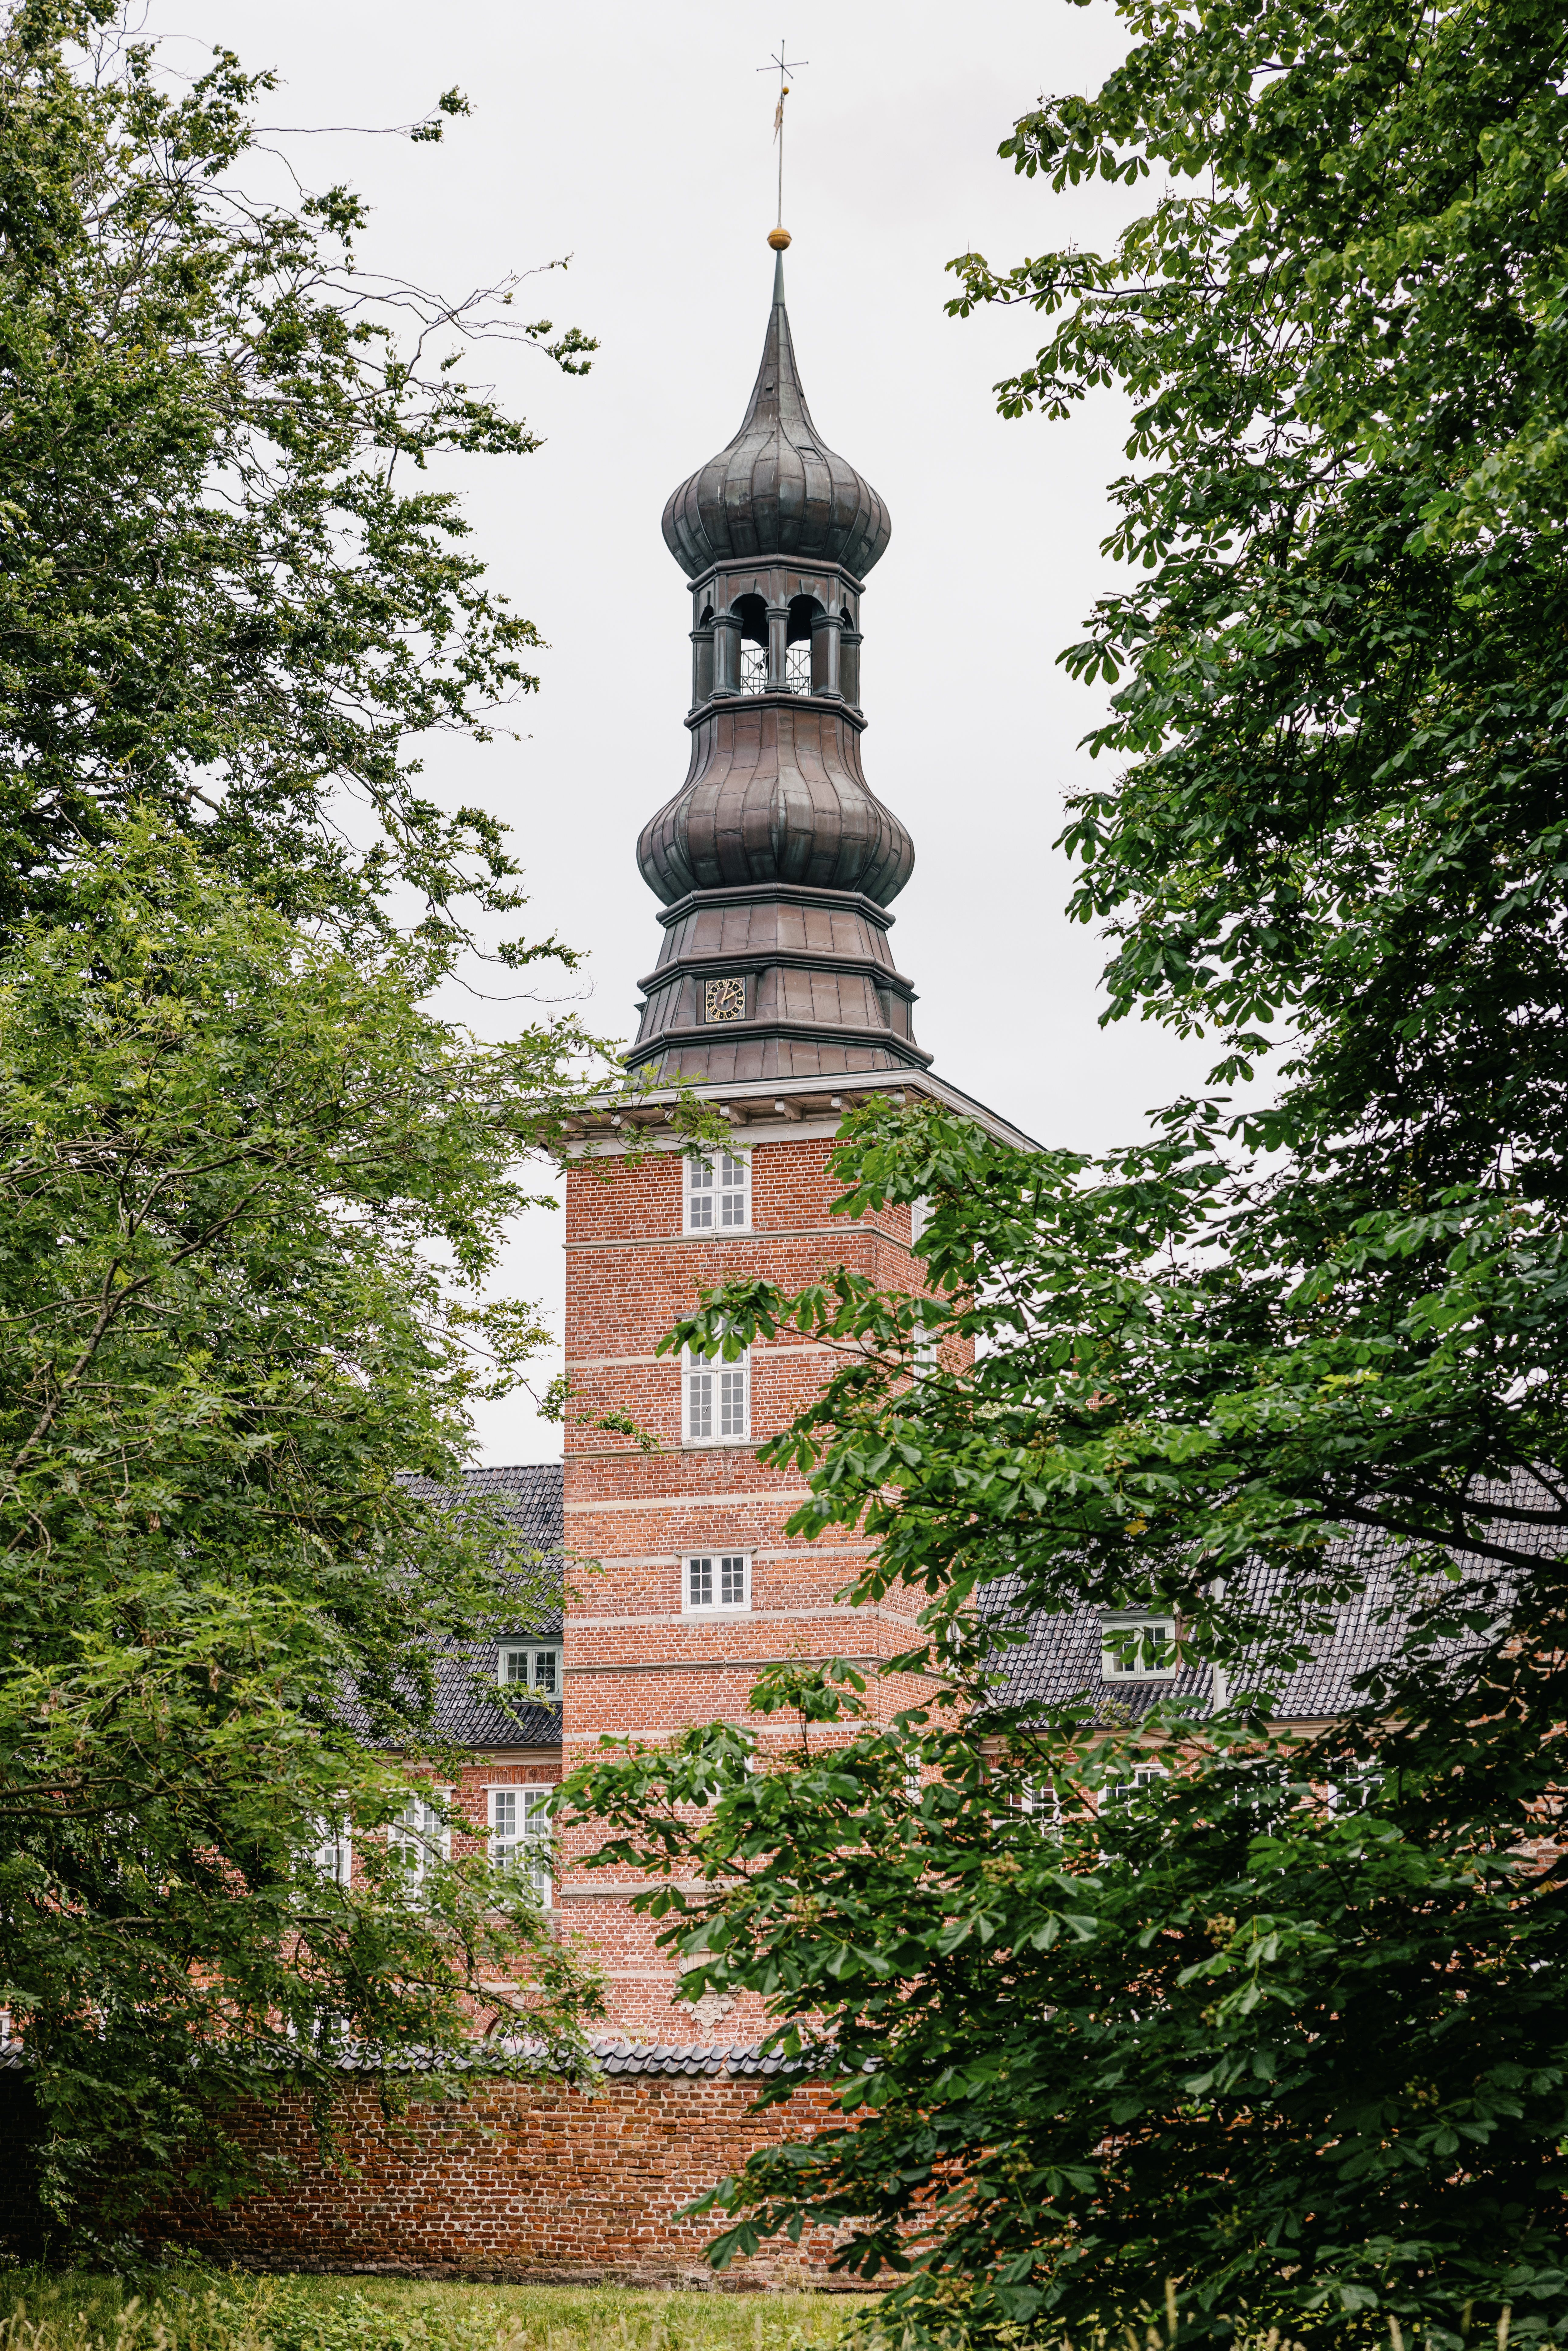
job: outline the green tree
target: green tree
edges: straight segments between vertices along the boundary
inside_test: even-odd
[[[542,1573],[483,1511],[432,1510],[405,1473],[455,1484],[469,1448],[475,1308],[465,1302],[527,1196],[525,1161],[558,1138],[578,1040],[554,1020],[485,1048],[419,1008],[455,949],[428,941],[350,955],[258,905],[162,820],[134,819],[55,875],[51,913],[26,918],[0,962],[0,1984],[44,2118],[47,2185],[57,2212],[99,2230],[179,2180],[223,2196],[253,2175],[234,2113],[242,2100],[306,2096],[328,2134],[343,2049],[354,2046],[397,2095],[450,2087],[479,2030],[531,2035],[571,2073],[595,1986],[549,1931],[525,1881],[440,1844],[446,1757],[431,1727],[437,1660],[477,1656],[486,1625],[527,1605]],[[430,1811],[430,1849],[414,1879],[385,1832],[410,1802],[411,1782]],[[525,1351],[530,1335],[505,1307],[487,1317],[502,1353]],[[355,1845],[353,1882],[320,1856],[348,1834]]]
[[[239,174],[267,171],[253,115],[274,77],[246,74],[227,50],[193,83],[167,83],[152,45],[123,39],[111,0],[14,0],[0,22],[0,923],[37,902],[60,860],[132,801],[160,807],[256,889],[299,915],[372,919],[392,887],[408,886],[432,920],[465,922],[464,896],[494,909],[517,904],[503,826],[476,807],[444,815],[420,787],[419,738],[444,727],[483,737],[496,710],[538,683],[525,666],[538,632],[483,576],[455,493],[425,478],[441,452],[518,456],[538,439],[460,374],[462,345],[477,334],[535,344],[565,370],[582,371],[591,340],[514,318],[515,280],[459,303],[358,273],[352,244],[364,213],[350,191],[336,186],[290,207],[247,198]],[[411,135],[427,141],[466,103],[453,90]]]
[[[931,2325],[1133,2320],[1175,2279],[1186,2322],[1218,2335],[1244,2310],[1321,2335],[1403,2317],[1458,2339],[1468,2310],[1562,2334],[1568,2064],[1559,1844],[1568,1626],[1563,1011],[1568,234],[1568,24],[1552,5],[1127,0],[1130,53],[1097,94],[1042,103],[1002,151],[1031,177],[1166,182],[1108,255],[1065,248],[1002,272],[969,255],[956,306],[1032,304],[1053,322],[1037,360],[1000,388],[1003,409],[1062,414],[1097,384],[1121,383],[1136,403],[1111,550],[1130,567],[1066,662],[1116,689],[1090,746],[1122,769],[1071,809],[1079,915],[1111,926],[1110,1007],[1219,1038],[1212,1095],[1166,1112],[1153,1144],[1106,1159],[1014,1155],[943,1117],[857,1122],[842,1162],[851,1206],[928,1197],[928,1305],[843,1279],[794,1297],[739,1285],[676,1334],[710,1342],[790,1325],[837,1343],[841,1370],[770,1458],[808,1468],[815,1493],[795,1525],[858,1524],[881,1545],[859,1597],[903,1582],[926,1593],[926,1659],[966,1695],[967,1729],[926,1726],[919,1865],[895,1858],[898,1737],[852,1731],[843,1769],[821,1755],[780,1794],[737,1786],[698,1835],[666,1806],[702,1756],[607,1765],[583,1790],[628,1851],[714,1852],[712,1893],[657,1897],[713,1985],[751,1986],[831,2025],[848,2136],[758,2158],[723,2197],[748,2230],[863,2213],[851,2252],[891,2252],[897,2220],[930,2225],[908,2306]],[[1155,1604],[1233,1683],[1229,1721],[1156,1713],[1140,1735],[1174,1742],[1164,1791],[1100,1825],[1095,1775],[1126,1771],[1125,1731],[1098,1761],[1090,1720],[1032,1720],[1006,1705],[1009,1643],[1037,1614]],[[1385,1649],[1345,1718],[1298,1753],[1266,1736],[1270,1691],[1364,1591],[1373,1564],[1387,1582]],[[1065,1791],[1066,1821],[1042,1849],[1006,1806],[1020,1775]],[[1235,1113],[1222,1090],[1265,1068],[1270,1106]],[[969,1371],[917,1345],[943,1332],[980,1350]]]

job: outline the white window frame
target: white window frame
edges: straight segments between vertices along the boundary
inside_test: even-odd
[[[1106,1785],[1101,1793],[1100,1808],[1103,1813],[1124,1808],[1133,1801],[1138,1791],[1154,1786],[1167,1776],[1164,1763],[1145,1753],[1133,1760],[1120,1777]]]
[[[315,1868],[332,1883],[347,1888],[352,1879],[352,1843],[351,1827],[347,1820],[321,1823],[319,1838],[312,1855]]]
[[[1101,1616],[1101,1677],[1107,1681],[1173,1681],[1181,1667],[1176,1616],[1165,1612],[1140,1609],[1112,1612]],[[1146,1661],[1143,1637],[1139,1641],[1132,1664],[1125,1662],[1127,1636],[1135,1634],[1144,1636],[1154,1633],[1162,1635],[1169,1663],[1155,1665]]]
[[[497,1650],[497,1677],[499,1686],[526,1695],[536,1703],[558,1704],[561,1694],[562,1665],[561,1643],[555,1642],[517,1641],[502,1642]]]
[[[912,1376],[916,1383],[941,1373],[944,1367],[942,1350],[943,1333],[938,1330],[931,1330],[921,1321],[917,1321],[915,1327],[912,1353]]]
[[[685,1350],[681,1364],[682,1443],[691,1447],[749,1443],[751,1433],[750,1351],[744,1350],[731,1361],[720,1355],[703,1357]],[[727,1393],[725,1382],[738,1374],[739,1391]],[[733,1409],[734,1395],[738,1394],[738,1416]],[[711,1382],[705,1391],[700,1383]],[[727,1416],[733,1425],[724,1426]]]
[[[727,1616],[750,1613],[752,1606],[752,1554],[729,1547],[716,1546],[710,1551],[684,1555],[681,1562],[683,1614],[689,1616]],[[727,1599],[723,1596],[727,1584],[733,1590],[734,1572],[737,1566],[740,1577],[740,1597]],[[695,1595],[703,1583],[712,1595],[706,1600]],[[697,1571],[706,1564],[706,1576],[700,1579]]]
[[[1059,1829],[1064,1817],[1061,1791],[1050,1778],[1042,1780],[1030,1779],[1024,1783],[1019,1798],[1019,1811],[1026,1817],[1038,1821],[1044,1829]]]
[[[752,1191],[751,1152],[725,1144],[709,1154],[695,1151],[683,1155],[683,1230],[716,1238],[751,1231]]]
[[[485,1792],[489,1858],[493,1868],[526,1875],[542,1908],[552,1907],[551,1837],[548,1802],[554,1791],[550,1783],[512,1782],[492,1785]]]
[[[450,1817],[443,1817],[437,1807],[449,1808],[454,1792],[449,1787],[434,1786],[427,1789],[413,1789],[402,1813],[387,1830],[389,1850],[405,1855],[404,1865],[409,1889],[417,1896],[433,1863],[451,1858],[452,1826]]]
[[[1375,1801],[1381,1788],[1385,1774],[1374,1766],[1338,1776],[1325,1783],[1326,1809],[1330,1816],[1346,1816],[1360,1813]]]

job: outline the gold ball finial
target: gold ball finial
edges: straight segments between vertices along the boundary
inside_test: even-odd
[[[789,247],[792,241],[789,233],[780,225],[769,232],[767,240],[769,246],[777,252],[781,252]]]

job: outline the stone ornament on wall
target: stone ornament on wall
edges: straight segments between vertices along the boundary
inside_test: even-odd
[[[737,2006],[736,1996],[709,1990],[691,2001],[676,1997],[673,2004],[689,2012],[696,2028],[705,2035],[710,2034],[717,2025],[726,2021]],[[683,1963],[682,1973],[685,1973],[701,1962],[688,1959]]]

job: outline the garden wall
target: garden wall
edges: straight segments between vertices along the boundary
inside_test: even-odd
[[[720,2222],[677,2219],[677,2209],[737,2168],[752,2148],[820,2127],[831,2112],[825,2091],[803,2083],[785,2107],[752,2114],[760,2067],[753,2051],[600,2046],[606,2077],[595,2095],[549,2081],[486,2083],[465,2103],[420,2105],[388,2125],[368,2080],[347,2087],[340,2116],[344,2147],[360,2177],[347,2179],[319,2163],[302,2108],[256,2116],[256,2143],[287,2158],[297,2179],[218,2212],[193,2208],[151,2220],[148,2232],[242,2267],[547,2283],[615,2282],[750,2290],[837,2283],[827,2273],[828,2235],[768,2251],[716,2278],[701,2253]]]

